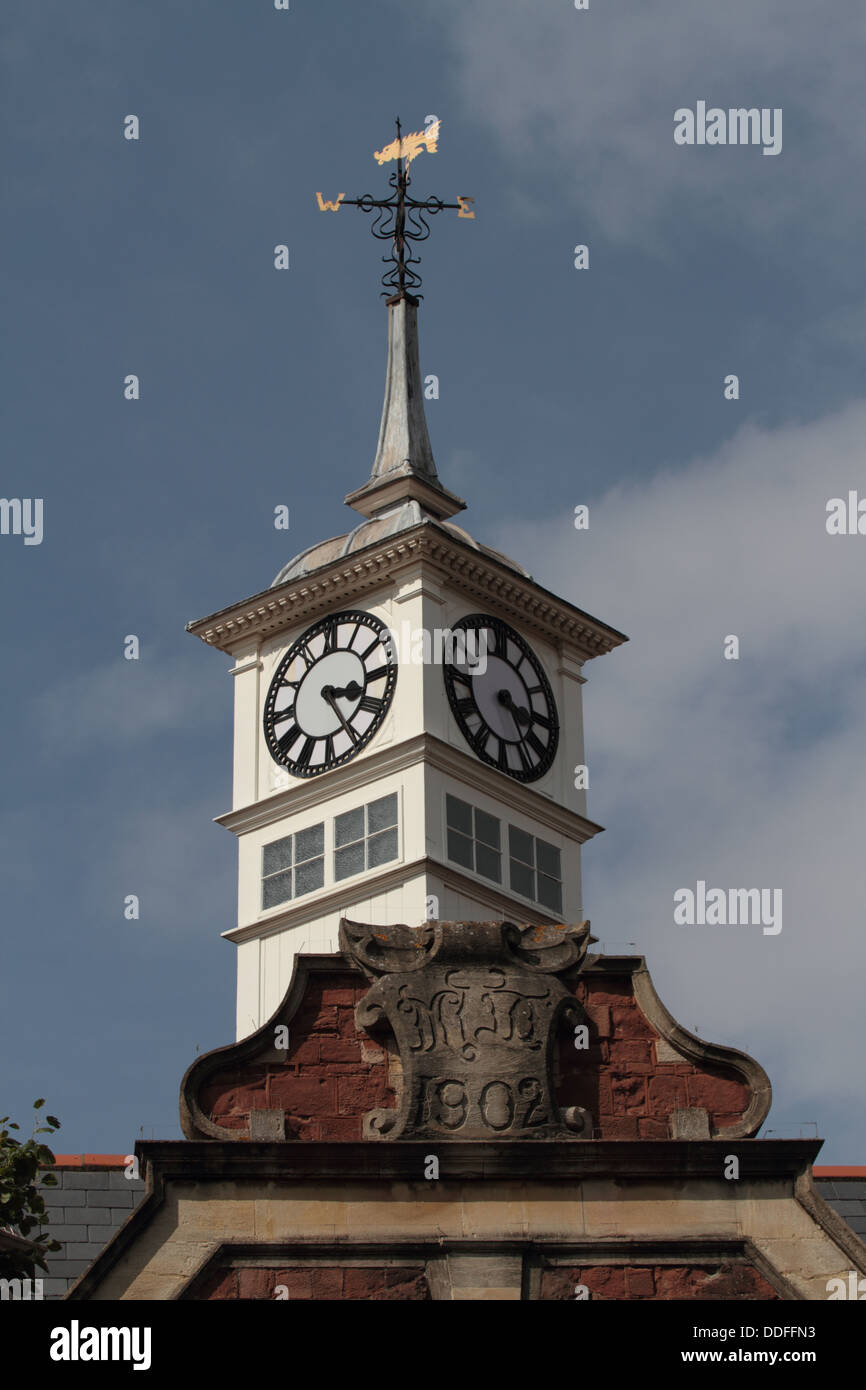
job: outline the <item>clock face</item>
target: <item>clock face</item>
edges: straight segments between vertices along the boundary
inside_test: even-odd
[[[558,717],[552,690],[540,662],[524,639],[507,624],[489,615],[472,614],[454,624],[451,631],[466,633],[465,653],[460,649],[459,658],[443,665],[448,701],[465,738],[480,759],[518,780],[530,783],[549,771],[557,750],[559,731]]]
[[[264,708],[264,733],[272,758],[297,777],[311,777],[347,762],[368,743],[382,723],[390,705],[396,684],[397,668],[392,642],[385,624],[362,610],[334,614],[315,624],[299,637],[282,659],[271,682]]]

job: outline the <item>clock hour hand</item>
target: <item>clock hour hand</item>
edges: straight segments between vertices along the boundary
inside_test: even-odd
[[[324,697],[326,689],[335,698],[342,698],[357,699],[363,692],[362,687],[353,679],[347,686],[341,689],[340,688],[326,687],[322,692]]]
[[[509,710],[518,726],[522,724],[528,726],[531,722],[531,716],[529,711],[525,707],[515,705],[511,693],[506,689],[501,689],[497,695],[499,703]]]
[[[321,695],[328,703],[338,718],[343,728],[349,736],[353,744],[358,743],[358,736],[353,728],[346,720],[336,702],[337,696],[342,693],[335,690],[332,686],[327,685],[322,688]]]

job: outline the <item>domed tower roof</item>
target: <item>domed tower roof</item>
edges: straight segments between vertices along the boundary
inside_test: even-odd
[[[465,529],[447,521],[440,521],[425,510],[417,500],[410,499],[396,505],[392,510],[380,513],[356,526],[349,532],[312,545],[294,557],[279,572],[273,581],[271,588],[300,579],[329,564],[422,523],[440,524],[443,528],[480,552],[506,565],[522,576],[528,577],[528,572],[516,562],[493,548],[477,542]]]

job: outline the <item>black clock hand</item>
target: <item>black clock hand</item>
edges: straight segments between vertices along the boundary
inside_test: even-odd
[[[349,736],[353,744],[358,743],[358,736],[353,728],[347,722],[336,703],[337,692],[330,686],[324,686],[321,692],[322,697],[326,700],[340,721],[343,728]]]
[[[529,711],[524,707],[515,705],[511,694],[507,689],[503,689],[498,692],[497,697],[500,703],[506,707],[512,715],[517,725],[523,724],[528,726],[531,722],[531,716]]]
[[[342,698],[357,699],[363,692],[362,687],[353,679],[347,686],[342,689],[335,689],[331,687],[325,687],[330,691],[334,698]]]

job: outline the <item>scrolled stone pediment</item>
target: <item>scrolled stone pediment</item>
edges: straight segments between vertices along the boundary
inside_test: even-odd
[[[581,1025],[585,1015],[573,992],[556,976],[580,969],[591,941],[588,924],[550,926],[504,922],[429,922],[418,928],[370,926],[342,920],[339,941],[345,958],[360,967],[373,983],[354,1011],[358,1029],[390,1029],[399,1049],[403,1084],[397,1107],[370,1111],[364,1118],[365,1139],[544,1139],[591,1137],[590,1117],[576,1107],[562,1112],[555,1102],[552,1066],[554,1046],[559,1029]]]

